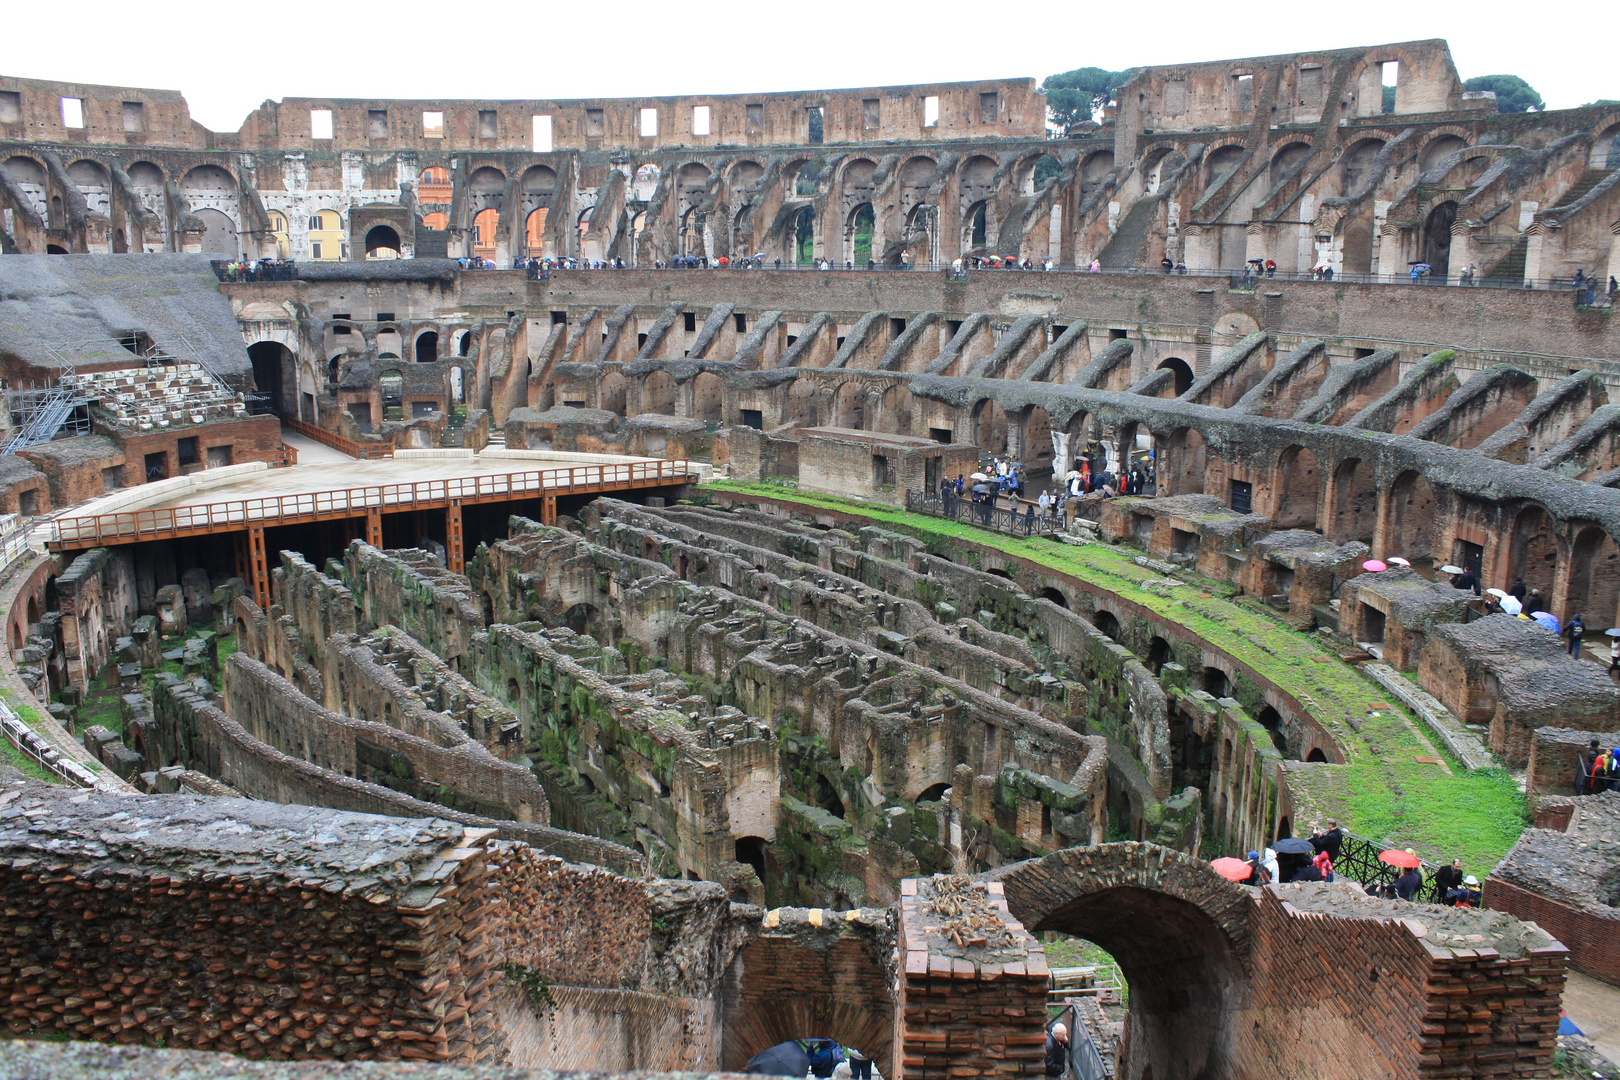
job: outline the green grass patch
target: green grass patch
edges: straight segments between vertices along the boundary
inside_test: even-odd
[[[1211,591],[1185,585],[1166,596],[1144,590],[1141,583],[1163,576],[1134,563],[1135,550],[1100,544],[1077,546],[1045,538],[1008,536],[965,523],[776,486],[722,481],[707,487],[856,515],[931,543],[957,542],[992,549],[1083,580],[1091,586],[1121,596],[1169,622],[1178,623],[1292,696],[1338,741],[1348,759],[1344,765],[1292,772],[1288,780],[1295,799],[1295,829],[1305,832],[1312,821],[1333,817],[1356,833],[1391,846],[1410,848],[1438,863],[1461,857],[1472,872],[1485,873],[1499,861],[1529,822],[1525,798],[1505,770],[1464,771],[1453,759],[1449,776],[1443,767],[1415,760],[1445,750],[1417,737],[1412,721],[1387,692],[1323,646],[1317,635],[1293,631],[1260,609],[1227,599],[1230,588],[1211,583]]]
[[[61,782],[55,776],[21,751],[4,736],[0,736],[0,762],[11,765],[31,778],[53,783]],[[17,716],[26,723],[37,728],[41,718],[37,710],[22,703],[18,695],[9,689],[0,688],[0,696]]]

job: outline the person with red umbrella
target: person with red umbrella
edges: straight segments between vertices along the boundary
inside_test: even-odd
[[[1401,899],[1411,901],[1422,886],[1421,861],[1410,848],[1404,851],[1391,849],[1380,852],[1379,859],[1387,864],[1401,868],[1405,871],[1393,884],[1394,893]]]

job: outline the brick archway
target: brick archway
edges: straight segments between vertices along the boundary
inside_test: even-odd
[[[1145,843],[1112,843],[1084,849],[1069,849],[1001,869],[988,876],[1002,884],[1009,910],[1029,931],[1060,931],[1095,942],[1118,960],[1131,989],[1121,1076],[1171,1080],[1232,1075],[1240,1038],[1238,1021],[1249,996],[1248,947],[1253,901],[1249,891],[1216,875],[1206,862],[1167,848]]]

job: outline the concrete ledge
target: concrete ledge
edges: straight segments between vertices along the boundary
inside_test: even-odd
[[[428,448],[426,449],[396,449],[393,454],[394,459],[462,459],[471,460],[476,456],[475,452],[469,449],[452,448],[440,449]]]
[[[1425,724],[1460,760],[1467,770],[1501,766],[1478,737],[1466,729],[1460,720],[1432,696],[1386,664],[1371,663],[1362,665],[1364,671],[1392,695],[1417,714]]]

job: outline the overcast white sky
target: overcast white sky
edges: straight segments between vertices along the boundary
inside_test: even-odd
[[[1110,68],[1223,59],[1437,37],[1448,39],[1461,77],[1503,73],[1522,75],[1554,109],[1620,96],[1620,66],[1612,63],[1612,8],[1594,5],[1583,32],[1578,22],[1541,34],[1525,9],[1494,0],[1467,5],[1209,3],[1049,0],[1003,3],[767,0],[749,4],[594,3],[493,0],[347,4],[339,0],[260,0],[250,3],[207,2],[132,14],[129,4],[94,0],[63,8],[37,2],[9,11],[3,75],[181,90],[197,120],[214,130],[233,132],[264,99],[292,96],[383,98],[565,98],[793,90],[1046,75],[1083,66]]]

